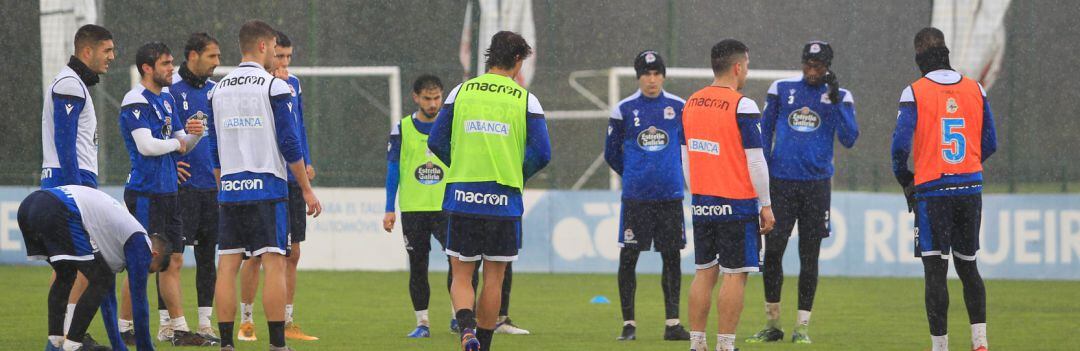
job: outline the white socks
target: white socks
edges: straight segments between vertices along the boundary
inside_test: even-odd
[[[770,303],[766,302],[765,305],[765,309],[767,320],[767,327],[779,329],[780,325],[779,318],[780,320],[780,303]]]
[[[981,346],[985,346],[988,347],[986,327],[986,323],[971,324],[971,329],[972,347],[977,348]]]
[[[213,310],[213,307],[198,307],[198,323],[200,329],[208,328],[212,328],[211,322],[211,318]]]
[[[948,351],[948,335],[939,336],[935,336],[931,335],[932,343],[932,351]]]
[[[251,304],[241,303],[241,323],[253,323],[253,310],[254,306]]]
[[[171,325],[173,330],[176,331],[190,332],[189,326],[186,322],[186,318],[183,316],[175,318],[171,318]]]
[[[171,321],[170,316],[167,310],[159,310],[159,328],[165,328],[171,326]]]
[[[119,330],[121,333],[129,331],[134,329],[133,321],[129,320],[119,319],[118,322],[118,326]]]
[[[734,351],[735,338],[735,334],[717,334],[717,338],[718,340],[716,350],[719,351]]]
[[[690,351],[708,351],[708,347],[705,332],[697,331],[690,331]]]
[[[677,318],[673,319],[669,319],[665,320],[665,325],[669,327],[676,326],[680,324],[680,320]]]
[[[636,327],[636,321],[634,320],[626,320],[628,321],[624,321],[624,326],[628,325]]]
[[[73,315],[75,308],[76,304],[67,304],[66,308],[66,312],[64,320],[63,331],[66,336],[72,322]]]
[[[285,307],[286,321],[285,319],[286,323],[290,323],[293,322],[293,305],[291,304],[286,304]]]
[[[807,327],[808,326],[810,321],[811,311],[799,310],[798,313],[797,322],[797,326],[803,327]]]
[[[420,326],[430,326],[428,312],[428,310],[422,310],[420,311],[416,311],[414,312],[417,320],[417,325]]]

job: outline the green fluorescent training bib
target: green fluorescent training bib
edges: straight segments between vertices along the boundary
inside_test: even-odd
[[[451,141],[451,156],[452,164],[447,179],[448,183],[494,181],[502,185],[523,189],[523,168],[526,133],[526,119],[528,92],[509,77],[489,73],[467,81],[459,88],[454,105]]]
[[[399,174],[400,184],[399,206],[402,212],[441,211],[444,191],[446,183],[444,180],[448,167],[429,150],[427,145],[428,135],[419,132],[415,127],[412,116],[404,116],[400,123],[401,141],[401,148]]]

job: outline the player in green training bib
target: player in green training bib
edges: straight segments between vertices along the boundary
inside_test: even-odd
[[[522,190],[525,181],[545,166],[550,160],[551,149],[542,107],[536,98],[515,81],[524,59],[532,53],[531,46],[518,34],[502,30],[493,36],[486,54],[487,73],[458,85],[450,92],[430,134],[428,145],[431,151],[450,168],[446,177],[446,188],[442,207],[447,216],[447,241],[446,252],[450,259],[452,274],[451,295],[457,319],[461,327],[461,342],[464,350],[490,350],[492,336],[498,326],[498,311],[502,298],[500,291],[508,264],[516,259],[521,243]],[[484,267],[484,287],[477,302],[476,290],[469,284],[481,259]]]

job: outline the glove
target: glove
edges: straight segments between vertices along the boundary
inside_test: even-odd
[[[909,213],[914,211],[916,204],[914,180],[914,174],[908,170],[902,170],[895,174],[897,180],[903,189],[904,194],[907,204]]]
[[[830,100],[834,105],[838,105],[840,102],[839,97],[840,97],[839,93],[840,85],[836,74],[830,70],[831,71],[826,72],[825,76],[823,80],[828,86],[828,96]]]

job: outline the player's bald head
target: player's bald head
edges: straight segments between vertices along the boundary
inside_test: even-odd
[[[277,39],[277,32],[268,24],[259,20],[251,20],[244,23],[241,27],[239,33],[239,42],[242,54],[253,53],[258,51],[258,46],[260,42],[266,42],[275,43]]]
[[[925,27],[916,34],[914,40],[914,47],[917,55],[918,54],[922,53],[931,48],[947,48],[944,35],[942,31],[934,27]]]

